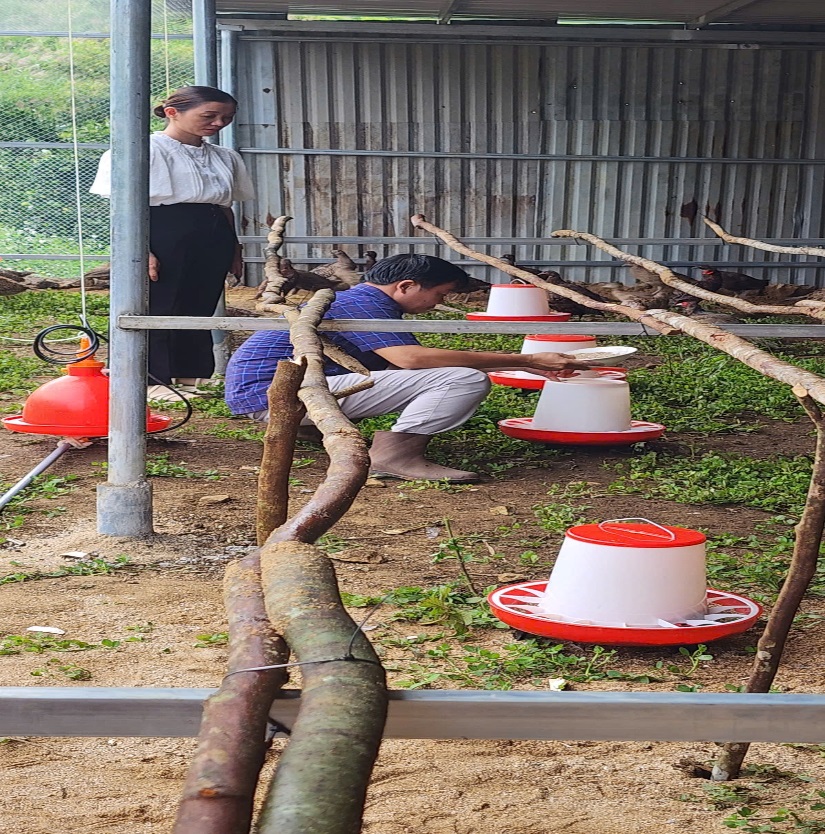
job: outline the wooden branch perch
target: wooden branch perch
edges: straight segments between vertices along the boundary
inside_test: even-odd
[[[195,755],[188,772],[173,834],[247,834],[251,823],[254,794],[266,751],[265,733],[268,714],[274,697],[288,679],[285,669],[274,669],[261,672],[230,674],[224,678],[217,693],[206,701]],[[229,672],[248,668],[286,663],[289,653],[286,645],[270,624],[265,608],[261,588],[258,555],[257,551],[242,560],[230,564],[225,573],[224,598],[229,620]]]
[[[658,275],[664,284],[687,294],[752,315],[804,315],[821,320],[825,320],[825,311],[815,308],[798,308],[794,306],[768,305],[757,305],[740,298],[723,295],[697,286],[679,278],[669,268],[654,261],[627,253],[613,246],[602,239],[589,233],[570,230],[558,230],[551,233],[553,237],[581,239],[625,262],[635,264]]]
[[[354,834],[359,831],[368,783],[382,737],[387,708],[385,673],[371,646],[344,609],[339,596],[335,574],[330,560],[315,547],[295,542],[265,544],[261,556],[267,610],[274,627],[284,635],[299,662],[325,661],[301,666],[302,682],[301,708],[257,822],[260,834]]]
[[[264,268],[264,280],[261,290],[262,303],[257,308],[263,311],[272,312],[276,311],[268,309],[265,305],[284,303],[284,294],[282,290],[288,279],[280,273],[280,257],[279,252],[282,247],[286,223],[293,218],[285,215],[274,219],[267,237],[267,244],[264,250],[265,263]]]
[[[661,322],[649,318],[644,311],[636,310],[617,303],[598,302],[567,287],[558,286],[545,281],[535,275],[510,264],[495,257],[472,250],[450,233],[428,222],[422,214],[416,214],[410,220],[414,227],[422,229],[434,235],[455,251],[479,261],[491,265],[512,276],[524,280],[553,294],[567,298],[585,307],[622,316],[639,322],[665,334],[672,332],[671,328],[663,327]]]
[[[825,257],[825,249],[816,247],[802,246],[789,246],[772,244],[755,239],[733,236],[716,223],[703,216],[703,222],[719,237],[727,243],[738,244],[765,251],[790,254],[802,254]]]
[[[288,360],[279,361],[272,382],[267,393],[269,416],[263,441],[263,449],[259,475],[256,513],[257,545],[263,544],[272,531],[286,521],[288,513],[288,486],[298,428],[305,411],[298,398],[298,392],[304,377],[306,365]]]
[[[825,420],[819,407],[802,387],[794,387],[794,392],[816,428],[816,446],[811,479],[802,516],[797,526],[793,554],[787,575],[758,644],[746,691],[750,693],[768,693],[776,676],[784,647],[800,604],[816,572],[825,525]],[[749,747],[748,743],[729,743],[724,745],[712,771],[713,781],[724,781],[738,777]]]
[[[290,327],[290,337],[293,343],[295,359],[306,362],[307,370],[299,396],[306,408],[308,416],[322,433],[324,445],[331,461],[324,480],[313,495],[297,514],[271,536],[270,541],[296,540],[307,543],[313,542],[343,516],[366,480],[369,468],[369,458],[365,442],[359,431],[342,413],[336,399],[329,390],[323,368],[323,350],[316,328],[335,296],[332,290],[323,290],[316,293],[300,312],[299,319]]]

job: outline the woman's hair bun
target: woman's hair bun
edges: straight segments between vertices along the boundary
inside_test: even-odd
[[[165,118],[165,112],[166,102],[164,101],[153,109],[153,113],[156,117],[161,118]]]

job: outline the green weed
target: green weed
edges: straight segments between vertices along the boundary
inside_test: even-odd
[[[228,645],[228,632],[219,632],[217,633],[206,633],[197,635],[195,646],[197,648],[203,648],[223,646]]]
[[[616,494],[639,494],[647,498],[659,498],[684,503],[737,504],[769,511],[799,515],[803,508],[811,474],[811,460],[807,456],[785,457],[779,456],[760,460],[732,454],[709,453],[687,457],[654,452],[649,452],[615,466],[623,475],[608,487],[608,492]]]
[[[112,563],[100,558],[94,558],[87,561],[81,561],[49,571],[19,572],[0,576],[0,585],[13,583],[68,576],[109,575],[129,565],[129,559],[125,556],[119,556]]]
[[[96,644],[73,639],[69,639],[45,633],[35,633],[20,635],[7,635],[0,638],[0,656],[20,655],[26,653],[42,654],[48,651],[59,652],[75,652],[92,650],[101,648],[108,649],[116,648],[120,642],[106,639]]]
[[[200,472],[189,469],[185,462],[174,463],[169,460],[169,453],[166,452],[147,456],[146,463],[146,475],[154,477],[187,478],[213,480],[218,480],[223,476],[216,470],[207,470]],[[99,468],[104,472],[108,471],[108,462],[93,462],[93,466]]]
[[[751,834],[820,834],[825,831],[825,820],[821,815],[817,818],[812,818],[802,815],[810,811],[820,812],[825,810],[825,791],[816,791],[816,801],[808,801],[804,810],[798,811],[783,807],[771,812],[762,813],[748,805],[741,807],[723,820],[723,824],[728,828],[735,829]]]
[[[249,441],[262,442],[265,431],[264,429],[256,429],[246,425],[232,426],[226,423],[221,423],[216,426],[208,426],[199,430],[205,434],[220,438]]]
[[[84,681],[92,679],[92,673],[87,669],[73,663],[65,663],[55,658],[50,658],[46,663],[46,667],[32,670],[30,674],[36,677],[57,676],[61,675],[73,681]]]

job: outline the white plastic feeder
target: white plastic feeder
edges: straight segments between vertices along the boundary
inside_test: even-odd
[[[679,527],[666,527],[644,519],[620,519],[569,528],[544,593],[538,602],[538,610],[545,616],[561,622],[618,627],[666,627],[672,624],[700,619],[707,615],[705,555],[705,537],[701,532]]]
[[[596,337],[583,335],[541,334],[539,335],[528,335],[524,338],[521,350],[522,354],[532,354],[542,352],[550,352],[565,353],[570,350],[597,347]]]
[[[486,313],[490,316],[509,317],[534,317],[550,315],[550,311],[547,294],[543,289],[527,284],[495,284],[491,286]]]
[[[592,432],[622,432],[631,429],[630,395],[629,386],[625,379],[611,378],[598,374],[594,376],[580,375],[558,380],[546,380],[532,420],[532,428],[545,431],[587,433]]]

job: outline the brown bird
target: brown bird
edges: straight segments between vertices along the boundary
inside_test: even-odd
[[[282,291],[284,295],[293,290],[303,290],[316,291],[320,289],[333,289],[337,291],[342,291],[350,288],[349,284],[334,277],[323,276],[313,271],[308,272],[295,269],[290,259],[282,258],[279,265],[280,274],[288,280]]]
[[[319,266],[313,269],[312,272],[318,275],[329,278],[334,278],[345,283],[349,286],[353,286],[361,281],[361,275],[358,271],[358,267],[355,263],[341,248],[331,250],[336,257],[336,261],[332,263]]]
[[[679,308],[678,312],[707,324],[733,324],[740,323],[741,319],[726,313],[717,313],[705,310],[700,306],[700,302],[695,299],[690,299],[677,302],[672,306]]]
[[[377,262],[377,252],[371,250],[365,252],[364,261],[364,271],[367,271],[373,267]]]
[[[573,300],[560,296],[552,295],[549,301],[551,308],[559,312],[569,313],[579,317],[590,314],[603,316],[604,312],[586,307]],[[567,281],[556,271],[541,272],[538,277],[553,285],[566,287],[594,300],[602,302],[602,298],[583,285]]]
[[[658,287],[663,284],[659,275],[644,268],[636,264],[626,263],[629,273],[638,283]],[[696,283],[693,279],[686,275],[674,271],[674,275],[678,278],[692,284]]]

